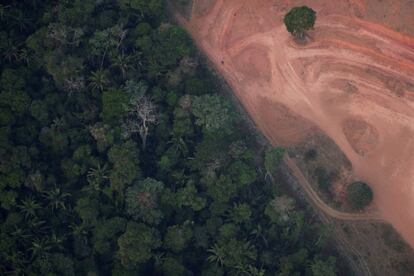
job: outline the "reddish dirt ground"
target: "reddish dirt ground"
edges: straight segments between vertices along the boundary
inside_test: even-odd
[[[272,143],[290,145],[300,141],[316,130],[320,130],[331,137],[351,162],[355,173],[359,178],[372,186],[375,194],[374,201],[382,217],[391,223],[414,248],[414,37],[406,33],[414,33],[414,1],[398,0],[302,0],[200,0],[194,1],[191,20],[181,19],[200,47],[226,79],[257,125]],[[283,16],[291,7],[305,4],[317,11],[317,20],[314,31],[309,32],[309,41],[302,45],[296,44],[283,26]]]

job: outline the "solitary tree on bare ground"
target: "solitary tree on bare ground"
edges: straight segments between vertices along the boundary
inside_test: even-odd
[[[313,28],[316,20],[316,12],[310,8],[306,6],[302,6],[300,7],[294,7],[285,15],[284,20],[287,29],[294,37],[298,39],[303,40],[306,34],[306,31]]]

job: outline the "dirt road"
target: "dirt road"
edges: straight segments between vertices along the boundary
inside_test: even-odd
[[[311,185],[304,176],[293,160],[289,156],[285,156],[284,161],[287,166],[302,188],[305,192],[308,198],[312,205],[322,211],[328,216],[332,218],[341,220],[364,221],[375,221],[382,222],[383,218],[377,213],[351,213],[341,212],[332,208],[325,203],[318,195]]]
[[[258,127],[273,144],[280,142],[285,145],[292,145],[304,139],[314,131],[322,131],[335,142],[351,162],[355,174],[373,187],[375,204],[383,218],[393,224],[409,243],[414,246],[414,140],[414,60],[414,38],[400,33],[382,24],[382,20],[388,24],[387,18],[405,18],[403,14],[410,6],[403,1],[392,0],[383,2],[385,14],[381,14],[381,2],[371,6],[370,0],[303,0],[201,0],[194,2],[191,20],[182,19],[182,24],[186,26],[198,45],[215,65],[217,69],[226,79]],[[283,16],[293,5],[306,4],[317,11],[317,22],[314,31],[310,32],[310,41],[304,45],[299,45],[292,41],[283,24]],[[331,209],[327,209],[310,190],[306,191],[317,204],[333,217],[345,217]],[[371,214],[359,214],[360,218],[370,219],[377,218]]]

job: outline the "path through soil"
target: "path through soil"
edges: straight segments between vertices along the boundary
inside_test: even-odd
[[[374,201],[382,217],[393,225],[414,248],[414,45],[414,37],[395,31],[405,24],[394,20],[413,20],[405,15],[408,9],[414,9],[410,1],[396,0],[376,1],[376,10],[371,10],[373,0],[301,0],[200,0],[194,2],[192,16],[189,21],[182,19],[182,23],[194,37],[196,42],[226,79],[258,127],[273,144],[281,143],[285,145],[295,144],[315,131],[323,131],[337,144],[351,162],[356,175],[362,180],[371,184],[375,194]],[[294,42],[283,26],[283,17],[290,7],[306,4],[317,11],[317,23],[314,31],[309,32],[309,42],[301,46]]]

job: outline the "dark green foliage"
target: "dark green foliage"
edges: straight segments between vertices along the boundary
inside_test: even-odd
[[[352,207],[356,209],[362,209],[365,207],[372,201],[373,197],[373,192],[369,186],[365,183],[361,182],[355,182],[351,184],[350,184],[347,189],[347,198]]]
[[[268,172],[274,172],[278,166],[279,166],[283,159],[285,153],[285,149],[281,147],[277,147],[266,151],[265,154],[265,159],[264,163],[265,167]]]
[[[331,181],[330,177],[328,173],[324,168],[320,167],[319,167],[315,169],[314,173],[317,179],[317,181],[319,188],[325,191],[329,191],[329,189],[331,185]]]
[[[72,1],[8,1],[0,7],[0,275],[256,275],[273,274],[289,275],[326,274],[335,271],[334,264],[324,252],[324,238],[314,231],[316,224],[308,215],[297,210],[293,200],[281,194],[278,188],[265,181],[262,168],[273,172],[283,159],[284,149],[278,148],[267,151],[264,163],[258,155],[263,149],[248,132],[228,98],[220,94],[218,82],[198,57],[191,39],[184,29],[166,22],[166,0],[125,0],[109,1],[76,0]]]
[[[102,118],[105,123],[115,123],[119,122],[120,118],[125,114],[126,110],[126,105],[128,101],[127,95],[123,91],[114,89],[107,91],[103,92],[102,99],[102,115],[101,113]]]
[[[284,18],[284,22],[288,31],[296,37],[302,38],[306,31],[313,28],[316,20],[316,12],[310,8],[306,6],[299,7],[294,7],[286,14]]]
[[[159,224],[163,216],[162,212],[158,209],[159,198],[164,188],[164,184],[151,178],[147,178],[144,180],[140,181],[136,184],[128,188],[126,193],[126,197],[125,201],[127,205],[127,213],[137,220],[141,220],[149,224]]]
[[[310,149],[308,150],[307,150],[304,157],[305,161],[311,161],[316,159],[318,155],[318,153],[316,149]]]
[[[156,229],[145,226],[145,224],[141,223],[129,222],[126,229],[125,233],[120,236],[118,240],[119,252],[119,256],[121,263],[127,267],[133,267],[140,264],[147,262],[152,256],[154,250],[161,246],[161,241],[159,235],[159,233]]]

